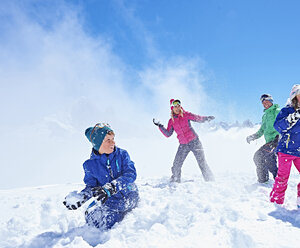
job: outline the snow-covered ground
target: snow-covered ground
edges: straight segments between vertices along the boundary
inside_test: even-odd
[[[300,241],[300,214],[295,210],[297,175],[292,175],[287,193],[286,205],[284,209],[277,208],[268,202],[268,195],[271,189],[271,183],[267,185],[260,185],[255,183],[255,175],[247,175],[228,173],[227,174],[217,175],[216,182],[205,183],[201,177],[184,178],[185,182],[172,186],[165,185],[167,178],[138,179],[137,183],[139,187],[141,199],[138,208],[128,214],[122,222],[114,226],[112,230],[102,234],[95,229],[85,226],[83,208],[76,211],[69,211],[62,205],[62,200],[69,191],[83,187],[83,185],[75,184],[58,185],[10,190],[4,190],[0,192],[1,211],[0,236],[0,247],[6,248],[25,247],[31,248],[60,247],[110,247],[114,248],[135,247],[242,247],[299,247]]]
[[[253,128],[233,129],[226,131],[222,129],[212,132],[203,131],[194,124],[203,144],[208,162],[216,177],[215,182],[204,182],[194,157],[190,154],[183,166],[183,183],[174,185],[167,185],[170,174],[170,169],[178,144],[176,138],[166,139],[156,130],[150,138],[146,138],[141,141],[138,137],[119,141],[120,147],[126,148],[135,162],[138,173],[137,185],[140,191],[140,201],[139,206],[126,216],[122,222],[117,224],[109,232],[101,233],[96,229],[86,226],[84,218],[84,206],[76,211],[68,211],[61,202],[68,192],[84,188],[83,182],[0,190],[0,248],[16,248],[77,247],[81,248],[90,247],[111,247],[115,248],[136,247],[164,247],[238,247],[300,247],[300,213],[296,208],[296,186],[299,181],[299,176],[293,168],[291,173],[284,208],[276,207],[268,201],[273,181],[262,185],[256,183],[255,168],[252,159],[254,152],[263,142],[263,138],[249,145],[245,141],[246,136],[256,131],[258,127]],[[81,166],[74,165],[73,170],[82,172]],[[140,142],[144,142],[141,149]]]

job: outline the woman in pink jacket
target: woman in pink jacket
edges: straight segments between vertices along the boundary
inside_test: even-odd
[[[196,159],[204,177],[205,181],[210,181],[214,180],[213,174],[207,164],[204,153],[203,148],[198,136],[195,132],[191,125],[190,121],[201,122],[209,121],[214,119],[214,116],[201,116],[193,114],[184,110],[181,106],[180,100],[170,99],[171,111],[171,117],[166,128],[158,121],[153,118],[153,123],[158,126],[160,130],[166,137],[170,137],[173,133],[175,129],[180,144],[173,163],[172,172],[171,182],[181,182],[181,168],[185,159],[190,151],[192,151]]]

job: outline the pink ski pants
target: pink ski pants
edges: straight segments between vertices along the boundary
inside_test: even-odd
[[[270,194],[270,200],[271,202],[275,202],[278,204],[283,204],[285,195],[285,192],[287,188],[287,183],[289,178],[291,167],[293,162],[296,168],[299,172],[300,174],[300,157],[298,157],[286,154],[279,152],[278,155],[278,172],[274,183],[273,188]],[[298,196],[300,196],[300,184],[299,182],[297,189],[298,187]]]

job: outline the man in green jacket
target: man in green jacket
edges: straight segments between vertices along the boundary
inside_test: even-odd
[[[277,158],[275,153],[275,149],[277,146],[279,137],[279,133],[275,130],[273,126],[276,118],[280,111],[279,104],[273,104],[273,99],[271,95],[267,94],[263,94],[260,99],[264,108],[264,114],[262,118],[262,123],[260,129],[255,133],[247,137],[247,142],[249,143],[254,140],[260,138],[263,134],[266,142],[255,154],[253,159],[256,166],[256,170],[258,178],[258,183],[266,183],[269,179],[269,171],[271,172],[274,178],[276,177],[278,168],[277,167]]]

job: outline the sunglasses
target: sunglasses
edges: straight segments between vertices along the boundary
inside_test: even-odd
[[[107,123],[98,123],[93,127],[96,128],[97,127],[102,128],[106,126],[107,127],[111,128],[109,124]]]
[[[174,107],[182,104],[181,103],[179,100],[176,100],[172,102],[172,104]]]
[[[266,94],[262,95],[260,99],[262,103],[264,100],[271,98],[270,97],[270,95],[269,95]]]

